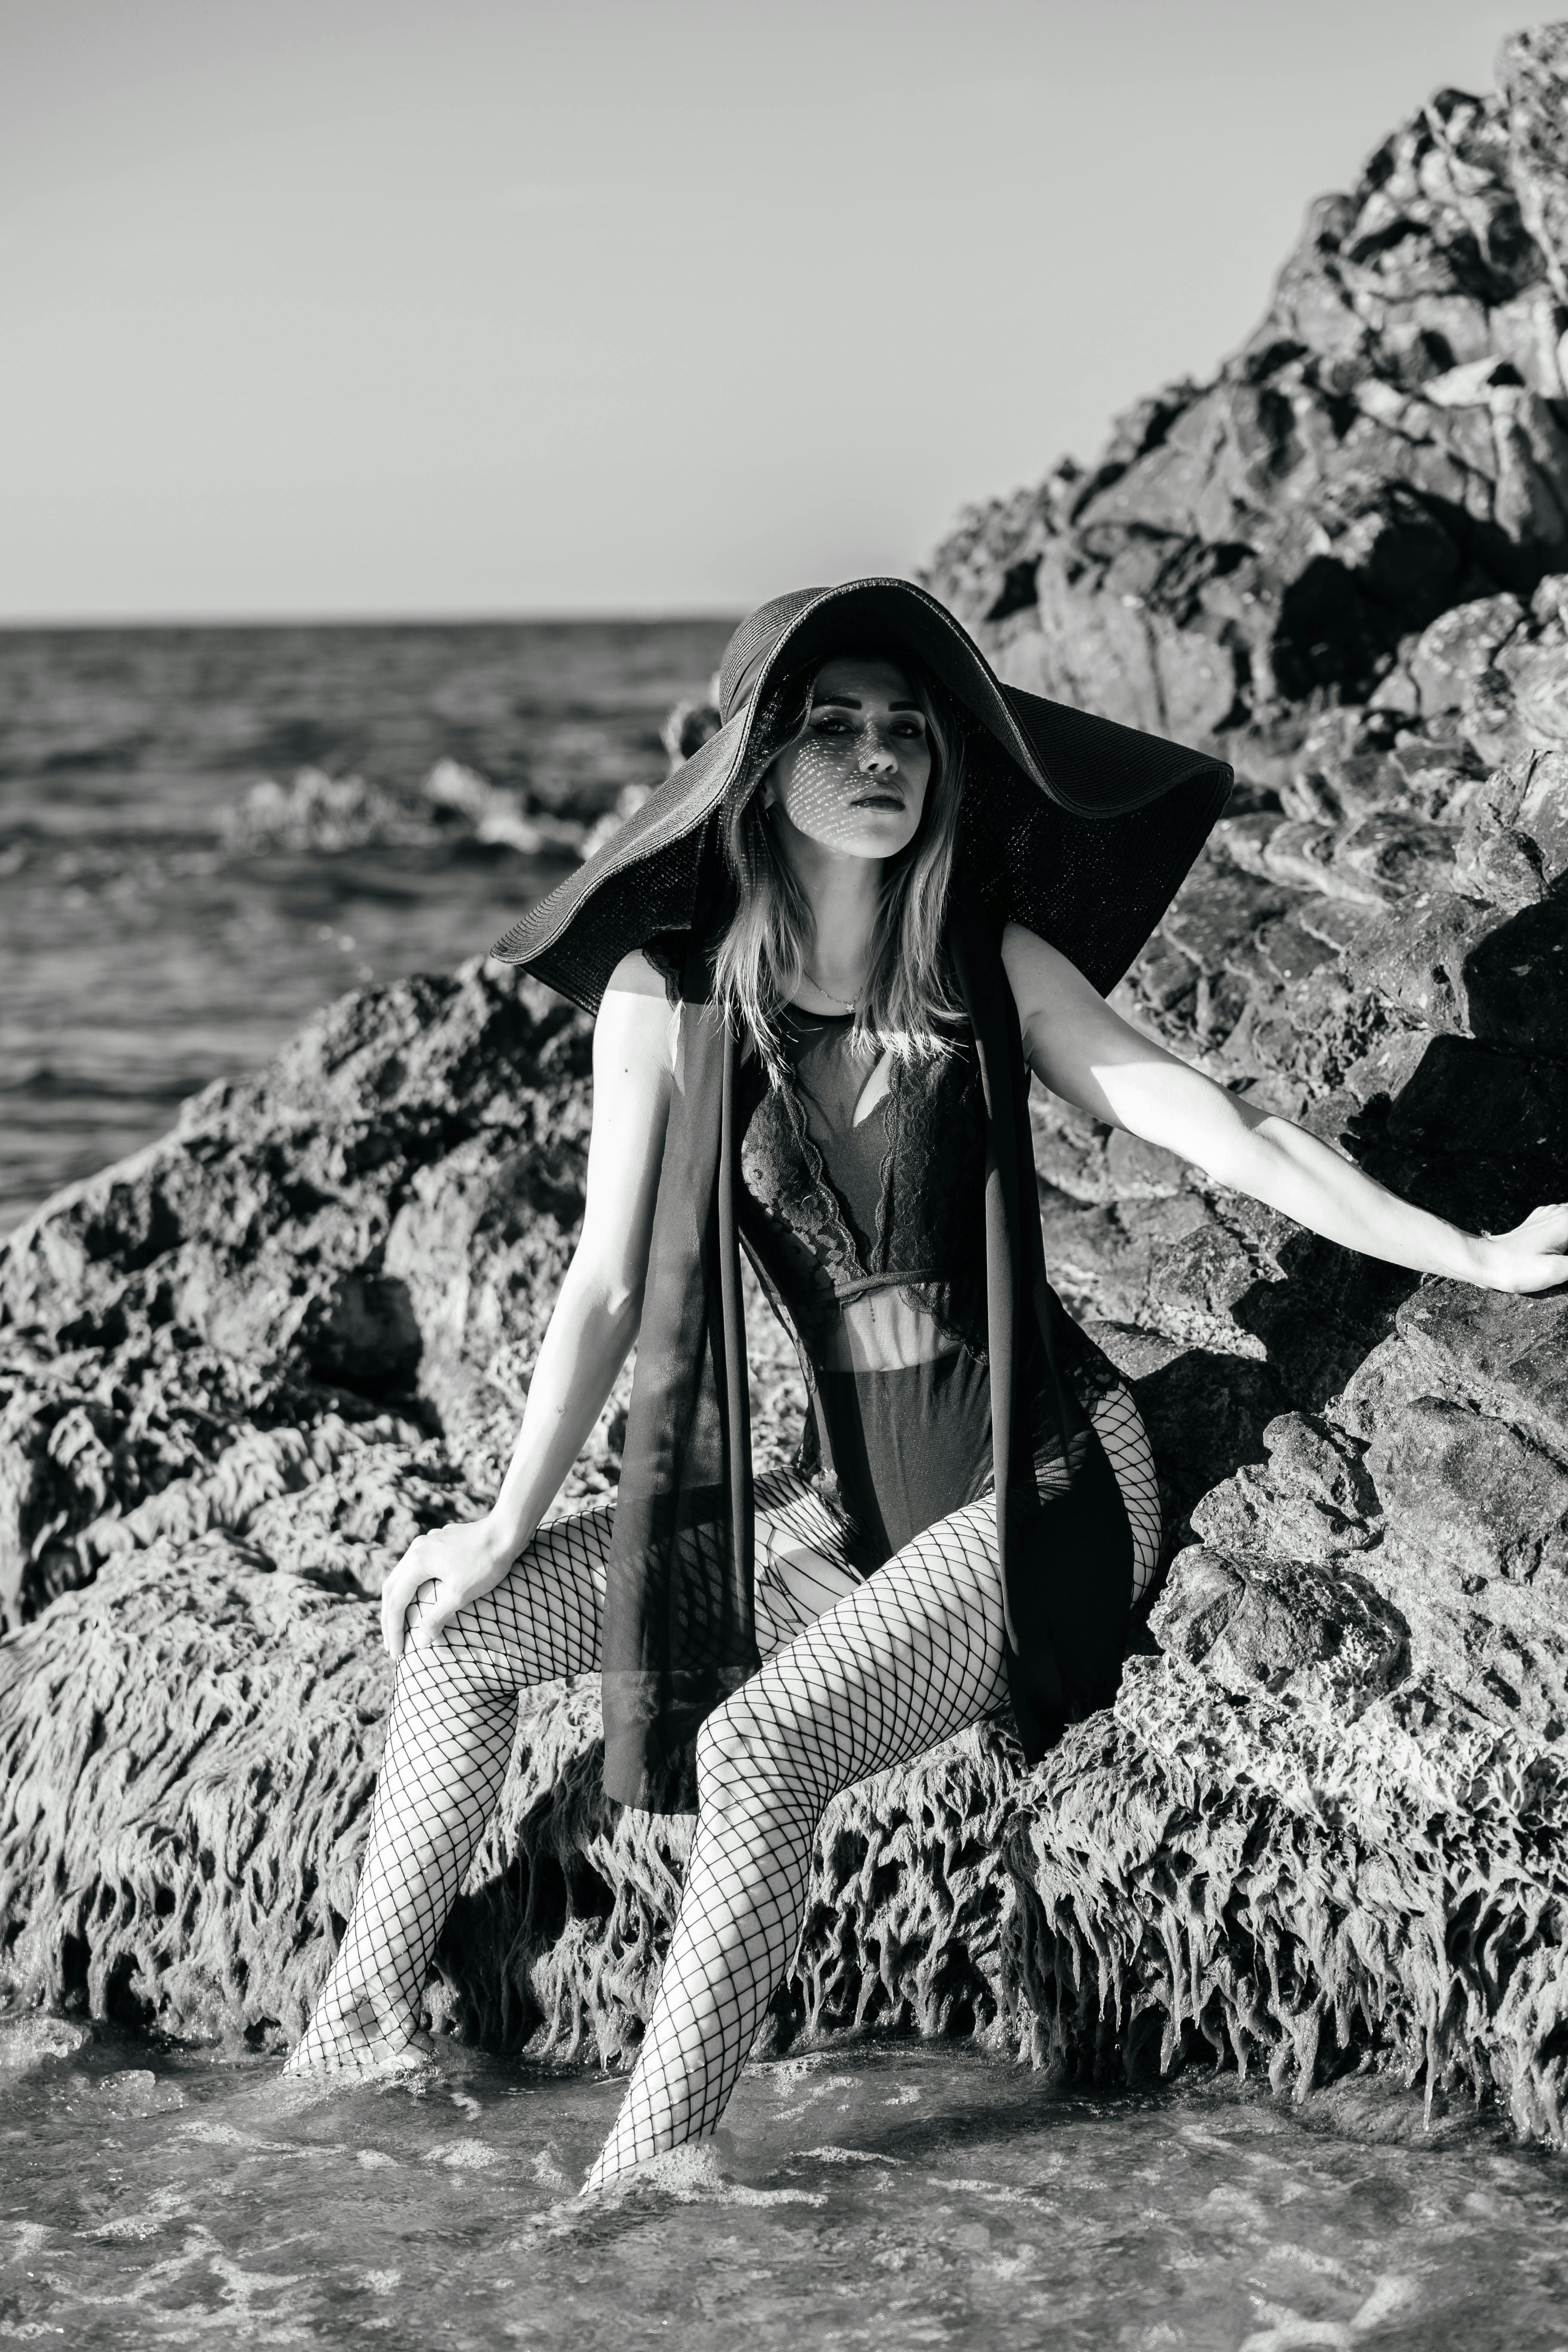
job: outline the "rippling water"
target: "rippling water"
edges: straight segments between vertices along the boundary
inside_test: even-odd
[[[1424,2127],[1419,2100],[1382,2084],[1352,2081],[1296,2108],[1225,2076],[1142,2097],[1050,2099],[1031,2073],[969,2052],[896,2043],[784,2060],[748,2072],[718,2143],[676,2155],[613,2196],[578,2202],[574,2192],[612,2118],[620,2082],[454,2054],[424,2083],[320,2096],[283,2084],[274,2063],[153,2057],[133,2045],[93,2043],[43,2058],[0,2098],[0,2341],[63,2339],[79,2347],[223,2341],[468,2347],[679,2344],[699,2352],[816,2347],[1201,2347],[1201,2352],[1288,2352],[1295,2347],[1456,2347],[1468,2352],[1560,2352],[1568,2342],[1568,2162],[1510,2145],[1496,2127],[1467,2116]],[[36,2027],[13,2028],[13,2057]]]
[[[673,699],[702,692],[731,625],[699,622],[0,632],[0,1233],[50,1191],[163,1132],[179,1100],[211,1078],[253,1067],[313,1009],[354,982],[452,966],[479,950],[569,866],[447,835],[343,851],[235,856],[225,845],[225,820],[252,785],[311,762],[407,791],[441,758],[460,760],[540,812],[593,817],[611,805],[621,787],[664,772],[659,723]]]

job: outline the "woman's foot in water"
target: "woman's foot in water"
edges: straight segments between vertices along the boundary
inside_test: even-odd
[[[435,2043],[430,2033],[400,2021],[395,2024],[378,2019],[366,2002],[357,2011],[324,2018],[320,2010],[284,2066],[284,2077],[305,2081],[340,2081],[393,2077],[425,2072],[437,2063]]]

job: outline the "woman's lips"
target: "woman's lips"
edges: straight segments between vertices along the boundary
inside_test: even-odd
[[[901,813],[905,805],[901,795],[884,788],[851,796],[850,806],[865,808],[885,808]]]

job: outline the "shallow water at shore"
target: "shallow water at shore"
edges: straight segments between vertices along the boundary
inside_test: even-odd
[[[678,2153],[611,2195],[581,2201],[574,2193],[621,2095],[617,2078],[543,2071],[454,2051],[424,2077],[325,2095],[283,2083],[276,2063],[153,2055],[131,2042],[69,2044],[78,2030],[16,2021],[0,2100],[0,2342],[65,2340],[74,2347],[236,2342],[468,2347],[679,2343],[700,2352],[803,2346],[1199,2347],[1207,2352],[1289,2352],[1297,2346],[1457,2347],[1475,2352],[1563,2352],[1568,2346],[1568,2159],[1513,2145],[1496,2125],[1464,2114],[1425,2126],[1419,2100],[1377,2081],[1352,2081],[1296,2107],[1228,2076],[1196,2078],[1155,2095],[1053,2099],[1029,2071],[965,2050],[900,2042],[817,2053],[751,2069],[717,2143]]]

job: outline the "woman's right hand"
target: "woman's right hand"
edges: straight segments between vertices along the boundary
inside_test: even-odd
[[[502,1533],[489,1517],[476,1521],[452,1523],[420,1534],[388,1575],[380,1598],[382,1635],[390,1657],[399,1659],[405,1645],[420,1648],[433,1647],[452,1617],[467,1603],[495,1588],[503,1580],[524,1544]],[[420,1587],[433,1580],[438,1591],[421,1617],[416,1630],[405,1635],[405,1615]]]

